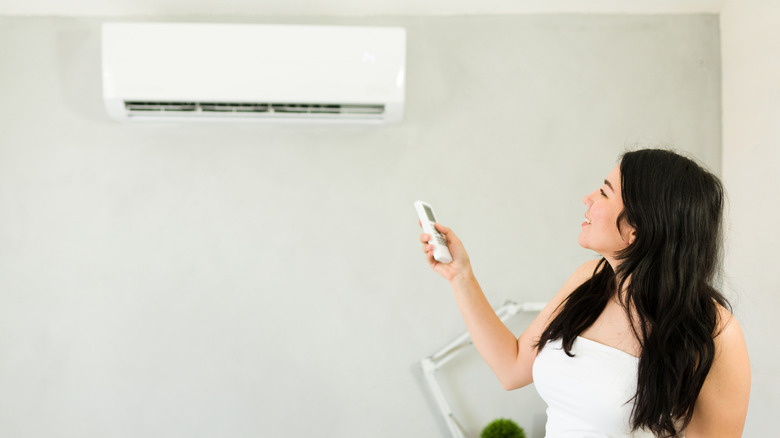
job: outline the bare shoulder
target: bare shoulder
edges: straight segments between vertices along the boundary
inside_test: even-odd
[[[602,259],[592,259],[582,264],[575,272],[576,273],[584,276],[586,280],[592,277],[598,265],[601,263]],[[599,272],[601,269],[599,267]]]
[[[581,285],[592,277],[599,264],[599,259],[586,261],[574,271],[552,299],[547,304],[543,310],[537,316],[523,335],[528,339],[536,339],[542,332],[544,328],[557,314],[560,304],[575,290]]]
[[[741,327],[734,315],[722,306],[718,305],[718,325],[714,334],[715,350],[714,361],[697,400],[692,420],[687,431],[687,438],[707,437],[711,436],[740,437],[744,426],[749,399],[751,375],[747,347]]]
[[[549,317],[558,312],[553,311],[575,290],[584,283],[593,277],[597,269],[603,269],[603,264],[600,268],[600,259],[594,259],[586,262],[581,265],[575,270],[553,298],[548,304],[549,309],[546,316]]]
[[[750,372],[748,354],[745,338],[741,327],[735,316],[728,310],[722,306],[718,305],[718,323],[716,331],[714,334],[715,352],[715,361],[713,365],[714,371],[721,371],[725,368],[749,380]]]
[[[730,311],[720,304],[717,304],[718,316],[718,323],[715,334],[715,344],[724,342],[728,343],[735,342],[744,341],[744,339],[741,328],[735,316]]]
[[[597,267],[600,271],[599,264],[601,259],[594,259],[586,262],[577,268],[564,285],[562,292],[568,291],[567,295],[592,277],[596,271]]]
[[[714,340],[716,352],[715,361],[716,366],[721,359],[728,361],[738,360],[742,359],[747,362],[747,352],[746,343],[742,329],[735,316],[726,308],[719,304],[717,305],[718,315],[718,321],[714,336]]]
[[[575,290],[593,276],[599,264],[600,259],[594,259],[586,262],[581,265],[574,271],[552,299],[548,303],[537,319],[543,321],[545,326],[547,321],[557,314],[558,306]],[[542,331],[537,327],[540,333]]]
[[[537,344],[544,329],[557,314],[561,303],[575,290],[582,284],[593,276],[600,260],[590,260],[577,268],[559,290],[549,301],[518,339],[518,361],[516,367],[516,380],[505,388],[519,388],[533,382],[532,367],[538,352]]]

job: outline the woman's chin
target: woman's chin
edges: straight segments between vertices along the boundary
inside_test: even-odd
[[[591,245],[584,239],[581,236],[579,240],[578,238],[578,244],[584,249],[596,252],[597,253],[603,257],[603,251],[601,251],[595,248]]]

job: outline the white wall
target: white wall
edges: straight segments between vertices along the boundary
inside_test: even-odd
[[[0,435],[18,437],[169,437],[444,436],[445,430],[420,383],[416,363],[464,331],[446,283],[428,270],[421,256],[413,200],[427,199],[464,240],[490,301],[497,306],[507,299],[536,301],[550,298],[575,267],[592,256],[575,244],[584,209],[581,201],[615,165],[619,153],[637,141],[670,143],[697,156],[717,172],[721,171],[720,54],[717,16],[559,16],[336,19],[276,19],[280,22],[402,25],[408,28],[408,107],[404,123],[385,127],[334,127],[245,125],[123,125],[107,120],[100,97],[99,19],[0,19],[0,294]],[[543,435],[543,407],[532,388],[505,394],[476,356],[465,355],[442,375],[458,415],[474,435],[493,417],[512,416],[536,438]]]
[[[751,400],[744,437],[771,436],[777,428],[776,414],[780,411],[780,380],[777,373],[777,365],[780,361],[776,338],[780,330],[777,313],[780,308],[780,278],[777,273],[780,262],[780,234],[777,229],[780,221],[780,97],[780,3],[772,0],[728,0],[722,10],[721,21],[723,68],[723,177],[730,200],[730,224],[726,262],[727,284],[735,298],[736,312],[745,335],[751,360],[752,376]]]

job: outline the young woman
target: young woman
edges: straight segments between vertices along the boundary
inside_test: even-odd
[[[436,227],[446,238],[454,261],[448,265],[434,261],[428,234],[422,234],[423,250],[432,269],[449,281],[475,346],[507,391],[533,383],[548,406],[547,438],[624,437],[674,437],[701,438],[741,436],[747,411],[750,385],[750,368],[743,334],[724,297],[713,286],[720,259],[723,192],[720,180],[691,160],[669,151],[649,149],[627,152],[597,190],[583,198],[587,208],[578,244],[599,253],[602,259],[590,261],[578,268],[518,340],[495,315],[473,274],[465,247],[451,230],[437,223]]]

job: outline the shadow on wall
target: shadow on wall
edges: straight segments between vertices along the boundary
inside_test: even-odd
[[[59,31],[57,35],[56,49],[60,83],[59,89],[63,91],[62,98],[65,108],[93,122],[105,122],[110,120],[103,106],[100,48],[100,26],[97,22],[87,30],[81,25],[77,28]]]

